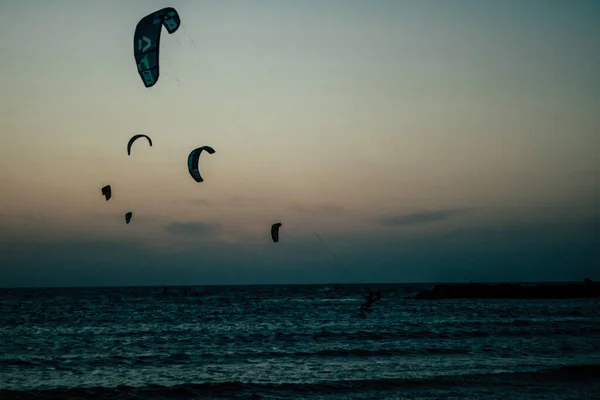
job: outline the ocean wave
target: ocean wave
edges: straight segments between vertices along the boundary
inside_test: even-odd
[[[270,351],[218,353],[193,353],[153,354],[135,355],[93,356],[89,357],[79,356],[58,357],[53,359],[49,359],[42,357],[32,357],[27,359],[19,358],[7,358],[0,361],[0,367],[34,368],[40,366],[51,366],[57,368],[68,368],[83,364],[90,366],[133,365],[137,366],[161,364],[175,364],[195,359],[202,360],[229,360],[236,359],[241,360],[287,358],[309,358],[313,357],[324,358],[347,357],[381,357],[423,355],[452,355],[467,354],[469,350],[434,347],[430,348],[392,349],[363,349],[359,348],[351,349],[324,349],[313,351]]]
[[[42,390],[17,391],[13,390],[0,390],[0,398],[7,400],[14,399],[62,399],[66,400],[79,399],[119,399],[201,398],[225,397],[229,399],[262,399],[263,397],[284,396],[282,398],[294,398],[309,394],[345,394],[375,391],[435,389],[475,386],[484,386],[489,389],[495,386],[516,385],[521,384],[526,385],[536,381],[541,383],[563,381],[567,382],[584,381],[596,382],[600,377],[600,363],[589,365],[571,365],[550,369],[527,372],[502,372],[486,374],[451,375],[440,376],[430,379],[389,379],[367,380],[343,380],[302,383],[265,384],[242,382],[212,382],[174,385],[172,386],[150,385],[142,387],[122,386],[111,387],[61,388]]]

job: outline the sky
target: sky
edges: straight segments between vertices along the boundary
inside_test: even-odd
[[[0,2],[0,287],[142,285],[172,285],[498,281],[580,281],[586,277],[600,280],[600,158],[597,154],[600,147],[600,3],[593,1],[458,0],[454,1],[331,0],[99,1],[60,0]],[[160,79],[154,87],[145,89],[133,59],[133,34],[138,20],[167,5],[177,9],[182,27],[170,36],[163,28],[160,49]],[[197,184],[186,171],[189,151],[207,144],[217,153],[200,157],[200,169],[205,181]],[[130,157],[125,149],[129,138],[139,132],[152,137],[152,148],[143,139],[134,143]],[[282,222],[279,243],[272,243],[269,232],[273,222]],[[114,196],[107,203],[99,189],[110,183]],[[130,225],[123,222],[126,211],[134,212]]]

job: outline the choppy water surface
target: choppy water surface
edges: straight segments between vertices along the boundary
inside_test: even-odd
[[[118,398],[323,399],[598,399],[600,395],[600,302],[594,299],[572,300],[452,300],[437,301],[407,300],[403,297],[429,286],[389,285],[370,285],[383,291],[383,297],[365,318],[358,311],[366,287],[350,285],[305,286],[196,287],[191,289],[171,288],[165,295],[162,288],[28,289],[0,290],[0,398]]]

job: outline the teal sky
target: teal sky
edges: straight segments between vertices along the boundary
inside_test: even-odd
[[[353,0],[127,1],[0,1],[0,286],[458,281],[481,280],[561,280],[600,279],[600,187],[598,181],[600,166],[600,3],[593,1],[417,1]],[[167,5],[178,9],[183,25],[172,36],[162,29],[159,82],[152,88],[144,88],[133,59],[133,33],[140,18]],[[193,148],[210,144],[217,153],[201,157],[200,168],[206,182],[196,183],[187,173],[187,155]],[[154,146],[138,140],[127,157],[126,141],[137,132],[151,136]],[[270,243],[269,227],[273,222],[282,221],[281,242]],[[114,197],[106,203],[99,190],[110,183]],[[123,223],[126,211],[133,211],[132,224]]]

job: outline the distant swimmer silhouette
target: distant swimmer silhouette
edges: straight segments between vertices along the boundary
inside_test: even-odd
[[[381,299],[381,290],[374,291],[370,289],[368,293],[363,295],[364,299],[365,297],[365,302],[361,305],[360,310],[362,312],[370,312],[372,306],[375,302],[376,301]]]

